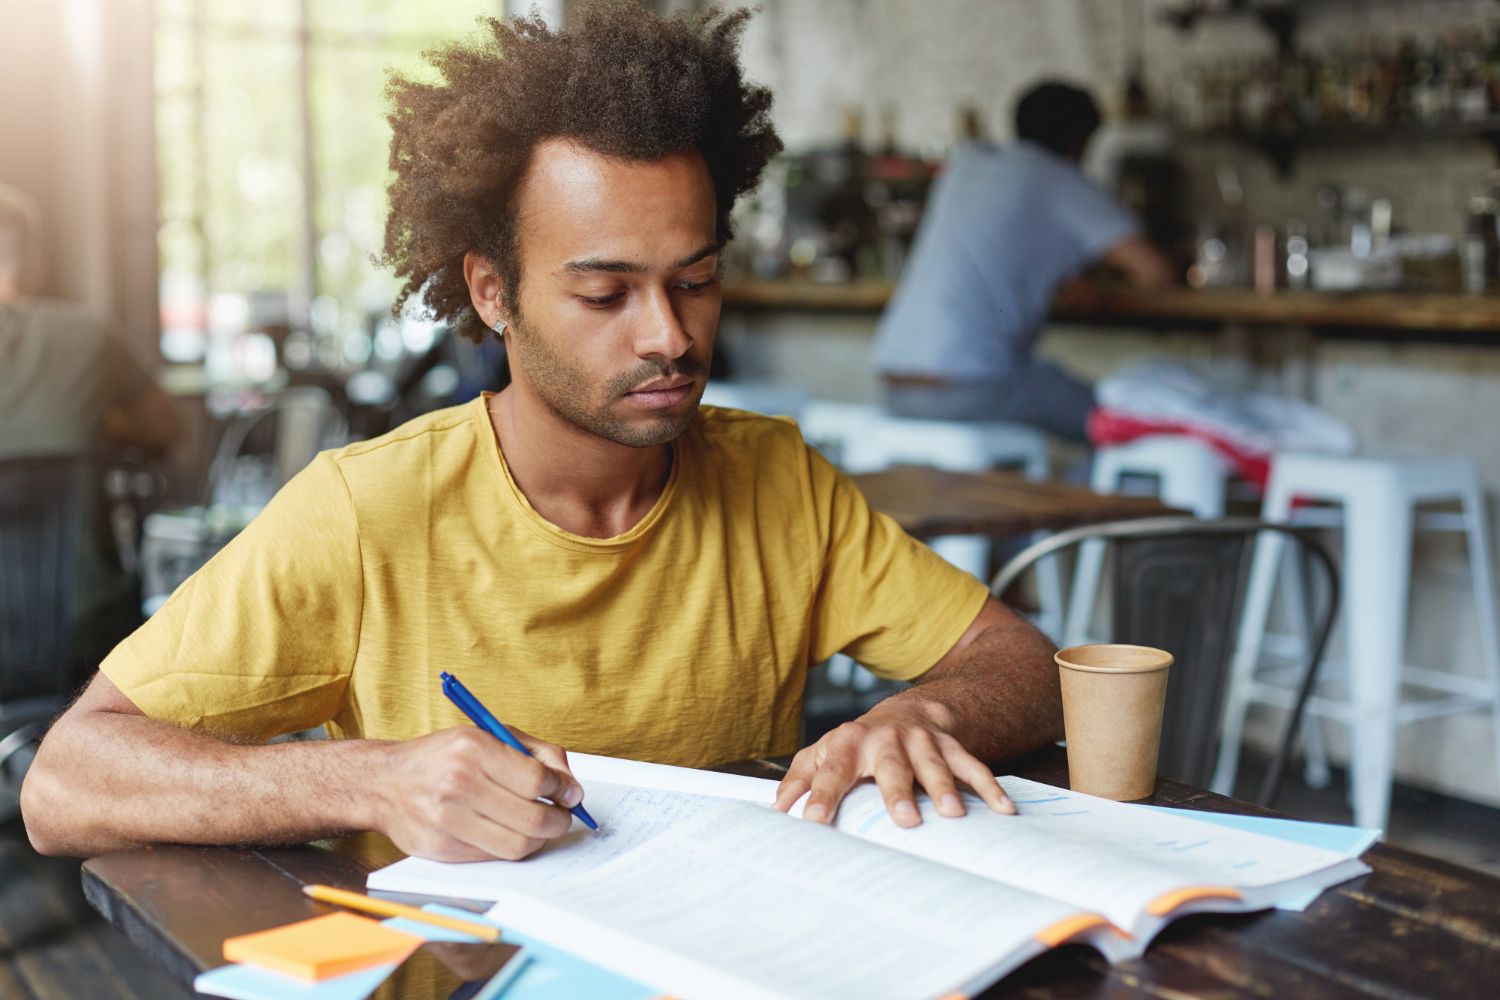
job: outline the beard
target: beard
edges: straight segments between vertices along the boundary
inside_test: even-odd
[[[537,395],[554,414],[581,429],[615,443],[635,448],[651,447],[673,441],[686,431],[697,409],[696,402],[680,416],[660,411],[638,422],[629,422],[613,414],[609,407],[634,388],[653,379],[681,375],[696,378],[707,376],[709,362],[685,355],[670,361],[642,360],[623,373],[607,378],[601,388],[597,378],[561,353],[522,321],[520,316],[513,316],[509,328],[513,334],[509,348],[511,364],[522,370]]]

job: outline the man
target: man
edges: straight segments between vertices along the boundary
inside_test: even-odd
[[[35,203],[16,189],[0,184],[0,460],[29,455],[82,455],[110,445],[130,445],[152,451],[165,450],[179,438],[180,423],[169,399],[105,325],[78,305],[33,296],[43,283],[42,219]],[[129,578],[123,573],[99,497],[92,492],[84,496],[84,531],[80,554],[76,659],[89,671],[141,619]]]
[[[1118,269],[1142,288],[1157,289],[1172,283],[1171,265],[1143,236],[1131,215],[1086,179],[1077,167],[1101,116],[1087,92],[1053,82],[1034,88],[1018,104],[1015,116],[1016,143],[1004,148],[978,141],[958,149],[935,186],[901,282],[879,325],[874,363],[883,376],[887,409],[898,415],[917,418],[1030,423],[1067,440],[1085,442],[1087,417],[1094,404],[1092,388],[1031,355],[1059,286],[1097,262]]]
[[[795,750],[806,669],[840,648],[914,687],[802,752],[781,788],[781,809],[810,789],[808,817],[825,822],[854,782],[873,775],[898,822],[915,826],[914,779],[949,817],[963,814],[954,781],[966,781],[997,811],[1013,809],[979,759],[1002,759],[1059,736],[1059,692],[1047,641],[868,506],[849,482],[805,446],[792,423],[731,411],[698,410],[719,317],[718,263],[733,203],[781,146],[768,122],[769,93],[741,81],[736,44],[748,12],[663,21],[628,0],[589,3],[572,32],[551,32],[540,21],[490,22],[494,42],[433,55],[442,83],[396,80],[391,86],[394,170],[386,252],[410,294],[475,336],[502,329],[514,380],[502,393],[416,419],[381,438],[322,455],[104,664],[100,678],[50,731],[23,793],[28,832],[40,851],[88,854],[154,840],[206,843],[302,840],[344,830],[379,830],[410,854],[447,861],[524,857],[567,830],[582,794],[561,748],[689,765]],[[439,692],[440,671],[451,670],[537,754],[528,759],[468,725]],[[335,739],[262,745],[266,737],[322,724]]]

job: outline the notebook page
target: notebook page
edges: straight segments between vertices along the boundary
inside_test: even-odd
[[[1000,782],[1018,806],[1018,816],[993,814],[976,796],[965,796],[968,815],[958,820],[940,817],[925,796],[918,802],[924,822],[913,830],[897,827],[890,819],[876,786],[858,786],[842,803],[835,825],[843,832],[1101,913],[1118,926],[1140,935],[1159,922],[1146,915],[1152,903],[1175,891],[1208,886],[1254,888],[1289,881],[1344,862],[1340,854],[1176,816],[1164,815],[1014,777],[1001,777]]]
[[[592,832],[576,817],[569,832],[522,861],[446,863],[411,857],[368,874],[366,887],[371,890],[493,901],[506,889],[542,885],[554,879],[589,870],[691,818],[724,799],[596,781],[589,784],[587,806],[601,829]]]
[[[1046,947],[1036,936],[1080,914],[1077,908],[917,859],[746,804],[728,803],[716,806],[586,876],[504,895],[489,917],[684,1000],[767,1000],[771,998],[906,1000],[972,993]]]
[[[585,789],[585,803],[592,812],[593,781],[750,801],[769,805],[775,801],[778,782],[760,778],[580,753],[570,752],[568,758],[570,769]]]
[[[1280,818],[1209,812],[1157,806],[1141,805],[1143,809],[1186,816],[1217,825],[1250,831],[1278,839],[1287,840],[1333,851],[1348,859],[1357,859],[1380,839],[1381,830]],[[1296,896],[1280,895],[1275,904],[1277,909],[1296,912],[1303,912],[1322,894],[1322,886]]]

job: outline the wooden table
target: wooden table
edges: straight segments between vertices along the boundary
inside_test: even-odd
[[[961,473],[920,466],[898,466],[885,471],[852,477],[872,507],[891,516],[912,536],[923,539],[956,534],[978,534],[1001,537],[1116,520],[1182,513],[1164,505],[1156,498],[1102,495],[1078,486],[1052,482],[1033,482],[1014,472]]]
[[[983,1000],[1113,1000],[1130,996],[1158,1000],[1246,1000],[1474,998],[1500,995],[1500,878],[1383,844],[1364,855],[1374,872],[1325,892],[1305,913],[1272,911],[1240,916],[1198,916],[1181,919],[1164,931],[1143,958],[1113,967],[1082,946],[1059,949],[1026,965],[983,994]],[[300,885],[314,881],[361,890],[366,873],[401,857],[389,841],[374,835],[361,835],[308,845],[259,850],[162,846],[94,858],[83,865],[84,892],[102,914],[178,979],[188,984],[197,973],[222,964],[220,946],[225,937],[303,919],[328,909],[300,894]],[[455,988],[460,980],[422,952],[375,996],[440,1000]],[[1163,779],[1151,801],[1156,804],[1244,814],[1271,814],[1249,804]],[[1058,747],[1047,747],[997,770],[1059,785],[1067,785],[1066,756]],[[777,779],[784,771],[784,761],[743,761],[717,769]]]

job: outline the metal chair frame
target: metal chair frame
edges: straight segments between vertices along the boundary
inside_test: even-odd
[[[40,455],[0,460],[0,601],[20,603],[7,608],[4,627],[0,629],[0,755],[0,769],[16,751],[38,737],[66,702],[71,686],[82,503],[86,457],[77,455]],[[22,523],[39,522],[39,535],[10,534],[14,517]],[[21,562],[35,545],[40,563],[32,566]],[[14,617],[17,606],[28,616],[23,620]],[[38,597],[43,603],[35,608],[27,605]],[[37,664],[31,659],[38,656],[45,662]]]
[[[1308,665],[1299,687],[1295,704],[1256,803],[1269,808],[1277,797],[1300,729],[1308,700],[1317,682],[1318,673],[1340,605],[1340,577],[1336,563],[1326,547],[1304,528],[1266,522],[1250,517],[1230,517],[1208,520],[1187,516],[1166,516],[1088,525],[1062,531],[1024,549],[1005,564],[991,581],[991,593],[998,596],[1038,560],[1091,539],[1113,540],[1128,539],[1177,538],[1186,536],[1241,535],[1248,541],[1262,532],[1275,532],[1296,538],[1303,552],[1311,555],[1323,566],[1329,586],[1327,603],[1309,631],[1312,640]],[[1236,596],[1236,606],[1245,599],[1245,581],[1241,579]],[[1228,659],[1218,667],[1227,673],[1230,665]]]

